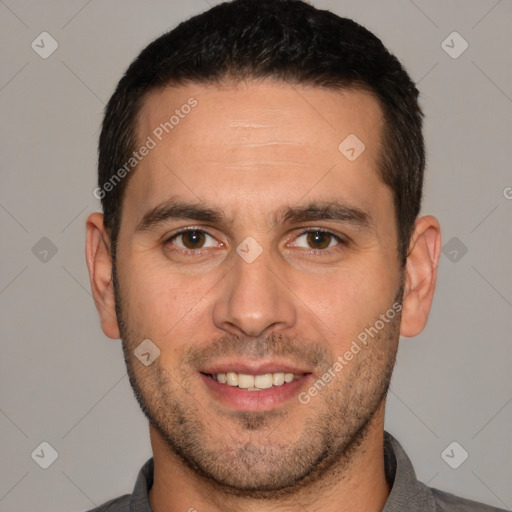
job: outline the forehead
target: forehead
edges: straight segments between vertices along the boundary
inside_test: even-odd
[[[251,207],[254,214],[260,209],[268,219],[268,212],[279,204],[294,204],[302,198],[314,199],[334,193],[351,204],[370,205],[376,194],[387,189],[380,180],[378,171],[382,111],[376,99],[368,92],[353,89],[340,90],[294,85],[278,82],[249,83],[191,84],[186,86],[162,88],[147,95],[138,116],[137,133],[139,144],[143,146],[150,138],[154,146],[138,165],[128,184],[126,192],[128,203],[146,210],[176,195],[219,205],[234,215]]]
[[[164,129],[162,136],[170,135],[176,144],[186,139],[206,147],[217,148],[219,141],[226,147],[249,150],[249,146],[243,147],[246,141],[269,145],[274,142],[277,150],[284,148],[276,143],[300,143],[306,150],[313,145],[317,151],[336,149],[342,138],[350,133],[358,133],[363,137],[368,135],[368,130],[379,128],[382,117],[382,111],[377,101],[371,93],[358,89],[334,89],[290,84],[284,82],[266,80],[261,82],[251,82],[236,83],[227,81],[220,84],[191,84],[187,86],[161,88],[148,94],[144,100],[138,116],[137,134],[140,140],[153,133],[158,137],[159,127]],[[170,134],[161,125],[170,122]],[[374,154],[369,143],[369,154]],[[194,108],[188,108],[194,102]]]

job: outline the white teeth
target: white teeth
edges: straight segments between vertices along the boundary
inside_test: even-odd
[[[272,387],[273,383],[273,375],[271,374],[265,374],[263,375],[259,375],[254,378],[254,387],[256,387],[260,389],[266,389]]]
[[[226,375],[226,383],[230,386],[238,386],[238,376],[236,373],[232,372],[228,372]]]
[[[285,378],[284,373],[280,372],[281,373],[274,373],[273,376],[273,385],[276,386],[280,386],[285,383]]]
[[[255,387],[255,378],[251,375],[242,374],[238,374],[238,387],[244,389],[252,388]]]
[[[285,383],[289,383],[301,377],[301,375],[295,375],[292,373],[277,372],[253,376],[251,375],[233,372],[226,373],[219,373],[211,376],[220,383],[229,385],[233,387],[237,386],[242,389],[253,391],[271,388],[273,386],[280,386]]]

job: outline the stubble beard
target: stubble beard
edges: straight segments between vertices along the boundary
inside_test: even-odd
[[[195,352],[193,347],[181,358],[180,375],[173,375],[161,365],[161,358],[157,358],[150,366],[143,366],[134,356],[133,350],[144,338],[126,322],[131,312],[125,311],[114,266],[113,275],[117,315],[122,341],[123,351],[131,386],[143,413],[165,442],[171,454],[211,486],[228,495],[260,499],[275,499],[296,493],[302,489],[320,481],[328,474],[340,476],[349,465],[366,437],[376,413],[385,400],[394,367],[400,328],[400,314],[396,315],[368,344],[310,403],[315,403],[314,414],[297,401],[296,407],[304,408],[305,419],[299,437],[294,441],[282,442],[290,428],[284,410],[261,412],[234,411],[230,414],[216,417],[211,414],[207,415],[189,391],[194,383],[197,387],[197,372],[191,370],[190,362],[200,360],[207,352]],[[317,375],[323,375],[335,362],[322,344],[307,344],[279,336],[272,335],[262,340],[242,341],[230,336],[216,341],[214,345],[219,355],[264,355],[268,357],[285,354],[292,355],[301,347],[318,370]],[[403,284],[395,295],[401,304]]]

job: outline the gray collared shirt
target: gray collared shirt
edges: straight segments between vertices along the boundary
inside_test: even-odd
[[[384,452],[386,477],[391,486],[391,491],[384,507],[381,512],[505,512],[505,510],[455,496],[436,489],[430,488],[417,480],[412,464],[404,450],[396,439],[388,433],[384,431]],[[153,483],[153,457],[144,464],[140,471],[132,495],[128,494],[110,501],[88,512],[152,512],[149,501],[149,491]]]

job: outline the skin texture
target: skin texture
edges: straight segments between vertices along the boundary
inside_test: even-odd
[[[439,223],[431,215],[417,219],[405,269],[400,269],[397,254],[397,235],[392,191],[379,179],[378,169],[382,112],[376,100],[365,91],[333,91],[272,82],[190,85],[150,92],[139,117],[138,134],[141,142],[192,96],[198,105],[148,153],[131,176],[125,192],[117,251],[114,288],[109,239],[99,212],[88,217],[86,255],[94,297],[104,333],[111,338],[121,337],[129,376],[139,403],[148,417],[155,464],[155,481],[149,497],[154,511],[203,510],[381,510],[390,491],[384,472],[382,451],[385,397],[401,336],[417,336],[426,323],[433,296],[441,244]],[[295,363],[311,374],[300,391],[305,391],[349,350],[354,339],[404,298],[401,311],[306,405],[294,397],[266,411],[239,411],[213,396],[199,373],[206,365],[231,361]],[[284,208],[314,202],[339,201],[366,213],[369,224],[325,219],[291,223],[272,218]],[[147,212],[172,198],[221,209],[226,223],[175,218],[138,232],[137,227]],[[160,349],[160,356],[149,366],[142,365],[132,352],[147,337]],[[365,143],[364,153],[351,162],[337,148],[350,133]],[[248,237],[255,239],[263,252],[249,264],[235,250]],[[344,243],[326,235],[315,238],[302,232],[313,228],[327,230],[348,242]],[[206,232],[203,237],[180,236],[168,239],[187,226]]]

